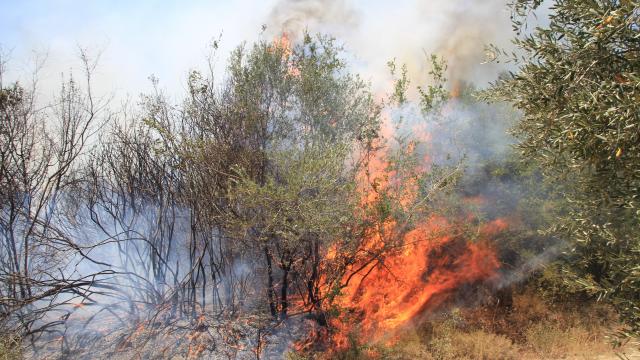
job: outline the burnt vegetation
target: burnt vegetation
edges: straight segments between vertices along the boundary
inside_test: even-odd
[[[581,353],[574,343],[556,341],[563,336],[595,346],[608,334],[620,348],[639,335],[638,211],[639,39],[638,1],[566,1],[554,1],[548,27],[525,30],[527,16],[540,10],[540,1],[514,1],[512,8],[518,53],[509,58],[515,69],[481,92],[469,83],[448,83],[446,58],[429,57],[431,84],[412,84],[405,68],[389,61],[393,93],[375,97],[365,81],[350,72],[341,47],[330,37],[305,33],[238,47],[230,56],[223,80],[214,79],[213,60],[204,71],[192,71],[187,78],[187,93],[179,104],[168,100],[156,78],[151,78],[152,90],[133,105],[114,112],[107,99],[94,95],[91,79],[98,63],[81,51],[82,74],[67,77],[51,104],[41,105],[35,84],[2,83],[5,63],[0,68],[0,352],[19,358],[21,349],[63,357],[91,357],[86,348],[92,348],[102,356],[270,358],[424,358],[517,358],[521,356],[555,357]],[[493,49],[499,59],[510,56]]]

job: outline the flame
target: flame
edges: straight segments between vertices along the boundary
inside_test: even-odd
[[[140,323],[136,328],[132,335],[137,337],[138,336],[142,334],[146,329],[146,325],[145,327],[144,323]]]
[[[462,239],[448,234],[453,231],[451,224],[443,218],[433,217],[404,235],[404,246],[394,254],[374,263],[366,269],[358,273],[342,291],[343,295],[338,298],[338,305],[349,310],[349,314],[338,323],[333,324],[338,330],[333,339],[340,348],[348,345],[347,337],[352,328],[347,324],[358,324],[361,338],[377,341],[387,337],[438,305],[460,286],[492,277],[499,266],[498,260],[494,252],[486,242],[468,243]],[[480,233],[486,236],[494,234],[504,227],[504,220],[497,220],[482,227]]]
[[[464,218],[457,222],[434,215],[425,219],[419,219],[409,232],[404,229],[406,225],[387,220],[378,231],[372,232],[363,241],[362,252],[375,255],[366,257],[352,265],[342,279],[343,287],[335,302],[343,310],[343,314],[332,322],[333,332],[331,339],[338,349],[349,346],[348,336],[355,330],[359,337],[367,342],[384,340],[391,341],[394,333],[413,322],[439,305],[464,284],[471,284],[493,277],[499,267],[499,261],[489,242],[490,238],[507,227],[506,220],[499,219],[479,227],[476,241],[471,242],[463,237],[458,223],[468,221]],[[419,193],[416,179],[404,179],[404,186],[394,188],[395,171],[391,170],[385,152],[380,150],[368,160],[366,168],[360,176],[359,187],[362,194],[362,207],[375,204],[383,190],[401,189],[398,195],[399,203],[407,212]],[[393,138],[394,128],[388,120],[383,123],[381,142]],[[417,129],[412,133],[423,141],[429,141],[430,135],[423,129]],[[423,156],[423,163],[417,165],[419,171],[429,171],[429,156]],[[329,249],[326,260],[336,259],[338,248]],[[410,154],[416,150],[416,143],[410,142],[406,149]],[[471,201],[480,201],[480,197]]]
[[[281,51],[283,60],[287,61],[288,65],[288,74],[295,77],[300,77],[300,69],[293,63],[292,58],[293,51],[292,48],[292,43],[288,34],[284,32],[280,35],[282,36],[277,37],[272,41],[273,51]]]
[[[451,98],[453,98],[455,99],[460,97],[462,88],[460,81],[456,80],[452,81],[452,82],[450,94]]]
[[[287,58],[291,56],[292,52],[291,40],[287,34],[283,32],[281,35],[273,40],[273,46],[278,49],[282,49],[283,51],[283,57]]]
[[[193,329],[186,337],[189,342],[188,352],[187,355],[187,359],[196,359],[200,358],[202,353],[207,349],[206,340],[204,336],[207,327],[206,322],[206,315],[203,313],[196,318],[194,331]]]

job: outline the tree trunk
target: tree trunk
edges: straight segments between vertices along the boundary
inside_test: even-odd
[[[264,251],[267,263],[267,295],[269,303],[271,314],[274,318],[277,318],[277,312],[275,300],[275,294],[273,280],[272,260],[272,256],[267,246],[265,246]]]
[[[280,319],[282,320],[286,319],[287,315],[288,307],[288,298],[287,300],[288,292],[288,276],[290,268],[291,262],[288,266],[282,261],[281,265],[283,272],[282,278],[281,293],[281,302]]]

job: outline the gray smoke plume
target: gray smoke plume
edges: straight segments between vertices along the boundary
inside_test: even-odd
[[[467,0],[439,0],[429,1],[401,0],[394,2],[369,4],[361,1],[332,0],[328,1],[310,0],[279,0],[266,20],[267,36],[275,37],[285,33],[295,39],[303,31],[329,33],[344,43],[348,51],[358,58],[352,59],[357,71],[369,79],[377,92],[385,92],[389,85],[387,62],[395,58],[397,63],[407,65],[409,78],[416,85],[428,84],[430,65],[427,60],[429,54],[437,54],[444,57],[449,63],[448,77],[453,84],[462,80],[479,84],[484,84],[494,79],[504,69],[503,65],[489,62],[494,57],[486,51],[487,45],[494,44],[508,49],[512,35],[507,0],[485,0],[480,2]]]
[[[292,36],[298,36],[306,29],[321,32],[325,32],[329,31],[334,32],[338,29],[348,29],[357,27],[357,12],[344,0],[329,0],[325,1],[317,0],[281,0],[276,4],[271,12],[267,21],[267,34],[273,36],[277,36],[283,33]]]

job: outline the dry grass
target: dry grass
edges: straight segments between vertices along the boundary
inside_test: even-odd
[[[454,309],[441,318],[426,321],[415,328],[406,331],[398,336],[395,344],[364,344],[339,354],[332,354],[331,358],[350,359],[390,359],[394,360],[413,359],[451,360],[456,359],[493,359],[593,359],[616,358],[615,353],[607,338],[608,330],[617,324],[617,317],[609,308],[594,304],[581,304],[577,306],[551,305],[533,293],[524,293],[514,297],[513,307],[509,309],[497,309],[489,307],[463,310]],[[309,358],[327,358],[317,354]]]
[[[461,358],[476,359],[494,359],[499,360],[514,359],[518,359],[518,352],[517,348],[510,339],[502,335],[487,333],[481,330],[478,330],[470,333],[457,334],[454,338]]]
[[[0,360],[13,360],[22,359],[21,343],[18,337],[10,334],[0,333]]]
[[[531,325],[526,331],[526,336],[527,340],[525,345],[534,358],[543,358],[552,359],[565,358],[590,359],[596,359],[598,354],[602,354],[612,351],[611,347],[604,338],[597,334],[591,333],[583,327],[580,326],[563,329],[556,325],[550,324],[540,323]]]

